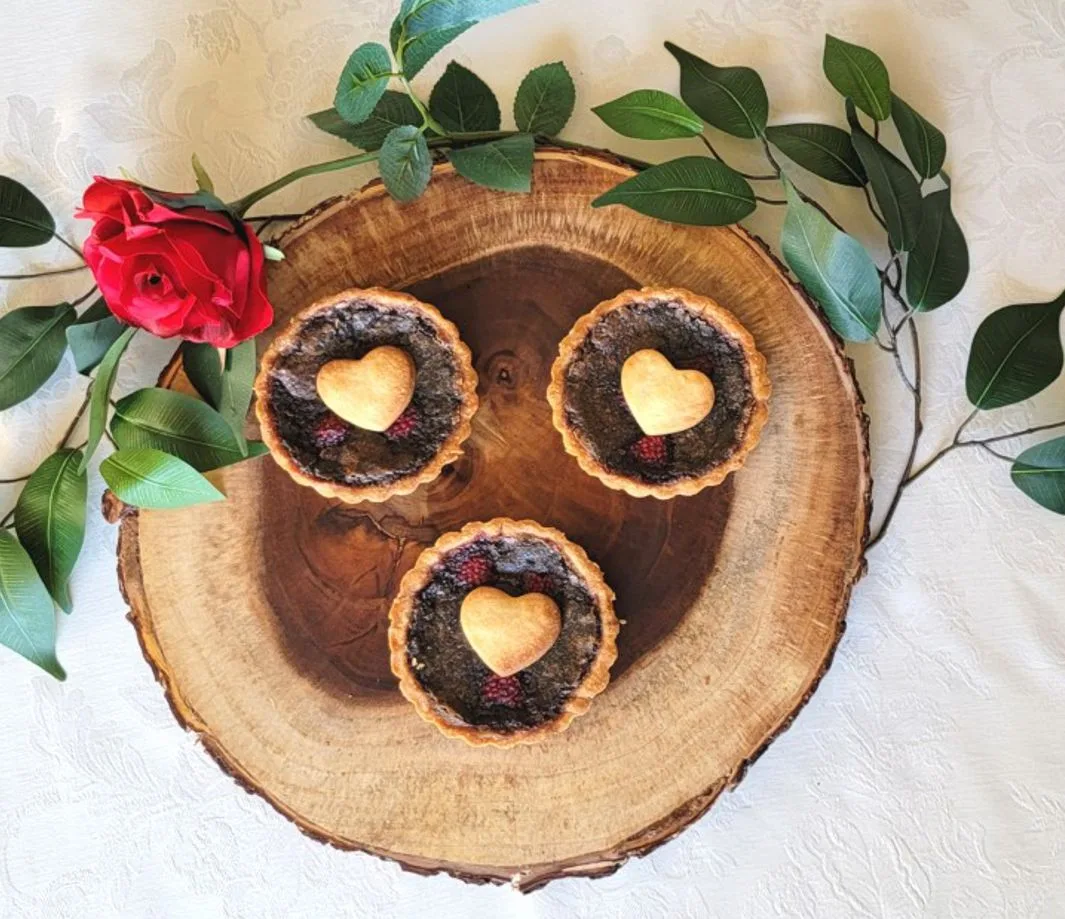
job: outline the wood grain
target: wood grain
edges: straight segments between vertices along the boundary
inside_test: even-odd
[[[560,876],[605,874],[672,837],[706,810],[788,724],[816,687],[842,633],[851,587],[863,571],[870,488],[866,420],[850,363],[816,311],[760,244],[741,229],[672,227],[620,209],[592,210],[588,202],[631,172],[606,154],[545,150],[537,153],[533,195],[505,195],[474,187],[440,164],[424,198],[399,206],[377,185],[319,207],[280,239],[287,259],[271,266],[270,293],[280,327],[301,306],[345,287],[377,285],[409,290],[455,321],[474,354],[482,401],[465,455],[430,486],[382,505],[342,506],[294,484],[266,457],[218,473],[229,501],[180,511],[128,513],[111,501],[111,518],[122,517],[118,570],[142,646],[180,722],[198,733],[222,767],[317,839],[390,858],[417,872],[446,871],[465,880],[507,882],[527,891]],[[399,695],[388,668],[387,609],[395,587],[422,547],[468,520],[527,516],[563,530],[603,567],[624,622],[612,683],[584,718],[547,744],[502,750],[465,748],[419,720]],[[559,341],[578,316],[626,287],[673,284],[713,296],[749,327],[766,357],[774,388],[769,425],[746,467],[719,487],[669,502],[630,498],[585,475],[563,451],[543,393]],[[188,387],[176,365],[162,383]]]

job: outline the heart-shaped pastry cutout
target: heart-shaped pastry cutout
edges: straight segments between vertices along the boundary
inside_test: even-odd
[[[493,587],[478,587],[466,596],[460,609],[460,624],[467,641],[486,666],[499,676],[510,676],[530,666],[542,657],[556,641],[561,631],[561,614],[558,606],[549,596],[533,592],[515,598]]]
[[[624,363],[621,373],[621,387],[624,398],[637,423],[644,433],[651,436],[673,434],[691,428],[708,415],[714,403],[715,395],[713,384],[705,374],[696,370],[677,370],[661,352],[650,349],[643,349],[632,354]]]
[[[341,359],[328,362],[319,369],[316,381],[318,395],[327,407],[344,420],[362,429],[378,432],[386,431],[399,417],[410,403],[415,388],[415,364],[407,352],[395,346],[383,346],[373,349],[359,360]]]

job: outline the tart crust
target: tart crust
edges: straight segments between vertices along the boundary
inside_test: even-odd
[[[470,437],[472,419],[478,407],[477,389],[478,377],[473,367],[471,351],[461,339],[457,327],[433,307],[406,293],[375,287],[366,289],[352,288],[318,301],[297,313],[275,338],[263,356],[255,384],[256,410],[262,437],[276,462],[298,483],[312,488],[327,498],[335,498],[348,503],[381,502],[394,496],[408,494],[438,477],[444,467],[462,456],[462,444]],[[356,485],[312,476],[300,469],[283,443],[269,400],[269,380],[281,351],[299,338],[303,326],[309,319],[338,305],[356,299],[364,300],[387,309],[415,312],[432,323],[456,359],[457,369],[455,384],[460,403],[454,428],[428,463],[416,472],[384,484]]]
[[[601,303],[577,320],[560,344],[558,356],[552,366],[547,396],[552,409],[553,424],[561,434],[566,452],[575,457],[582,470],[597,478],[610,488],[623,491],[635,497],[653,497],[663,500],[696,494],[707,487],[719,485],[732,472],[740,468],[759,441],[768,417],[768,400],[772,390],[764,356],[758,351],[753,337],[734,315],[712,299],[680,288],[646,288],[625,291],[612,299]],[[702,474],[666,483],[646,483],[614,472],[598,460],[566,417],[565,375],[570,363],[594,326],[608,314],[650,300],[667,300],[681,305],[736,341],[742,349],[748,369],[753,405],[746,431],[732,455],[724,462],[711,466]]]
[[[620,625],[613,608],[614,593],[606,583],[601,570],[579,545],[572,542],[560,531],[531,521],[496,518],[490,521],[469,523],[460,530],[442,535],[435,544],[421,553],[414,566],[403,578],[390,610],[389,644],[391,669],[399,680],[400,691],[423,719],[433,724],[444,734],[475,746],[489,745],[499,747],[536,743],[567,729],[573,719],[587,711],[593,698],[605,689],[610,679],[609,671],[617,657],[616,640]],[[480,539],[507,537],[531,536],[550,543],[560,551],[568,564],[583,580],[594,601],[600,621],[600,644],[587,672],[557,716],[550,721],[529,728],[507,731],[462,722],[451,708],[434,698],[417,680],[408,660],[407,639],[417,595],[435,576],[435,568],[446,556],[465,545]],[[460,633],[455,640],[465,640]]]

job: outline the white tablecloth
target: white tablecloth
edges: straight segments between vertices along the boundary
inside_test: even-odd
[[[176,723],[139,650],[113,575],[115,532],[91,512],[87,546],[75,578],[76,612],[60,624],[59,653],[71,676],[63,685],[0,650],[0,916],[52,919],[67,917],[503,917],[925,917],[1057,919],[1065,912],[1065,520],[1038,508],[1012,487],[1002,463],[973,450],[954,453],[907,494],[889,539],[870,553],[870,573],[857,588],[837,660],[808,707],[730,795],[678,839],[604,880],[563,880],[525,898],[509,889],[469,887],[447,877],[419,878],[371,857],[335,851],[306,838],[259,799],[243,793]],[[565,136],[652,159],[699,151],[695,142],[658,147],[617,138],[589,112],[589,107],[641,86],[677,89],[676,64],[661,46],[667,37],[717,62],[755,65],[766,79],[774,119],[841,118],[841,105],[820,72],[825,31],[877,48],[888,64],[896,90],[947,131],[957,210],[971,240],[974,274],[959,302],[921,320],[928,373],[926,454],[948,438],[968,410],[962,382],[968,344],[981,316],[1006,303],[1045,299],[1065,288],[1065,6],[1061,0],[592,0],[545,0],[471,30],[417,79],[424,92],[451,56],[476,69],[495,87],[506,113],[521,74],[538,63],[563,58],[576,78],[579,109]],[[1,169],[42,194],[70,233],[85,234],[68,216],[91,175],[126,169],[160,187],[188,187],[190,153],[197,151],[225,195],[247,191],[297,165],[345,154],[346,146],[314,131],[300,116],[329,104],[343,59],[358,43],[387,35],[391,0],[4,0],[0,67]],[[0,477],[22,473],[50,449],[84,390],[69,359],[38,397],[0,415]],[[853,348],[871,410],[879,498],[899,469],[908,428],[908,397],[882,354]],[[1032,403],[979,419],[1002,430],[1065,416],[1065,383],[1061,381]],[[303,181],[270,201],[269,210],[301,208],[368,179],[367,171]],[[81,293],[84,276],[0,288],[3,309]],[[120,391],[151,383],[169,348],[139,341],[119,380]],[[837,188],[831,207],[867,230],[859,194]],[[756,151],[738,142],[721,144],[739,163],[757,167]],[[28,252],[41,266],[70,263],[59,247]],[[775,239],[777,213],[753,224]],[[4,256],[0,270],[32,263]]]

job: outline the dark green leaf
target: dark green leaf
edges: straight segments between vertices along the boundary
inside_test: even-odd
[[[44,244],[52,238],[55,228],[54,220],[45,206],[29,189],[13,179],[0,175],[0,247],[30,247]]]
[[[912,308],[921,311],[931,311],[954,299],[963,288],[969,273],[969,254],[965,237],[951,210],[951,194],[949,188],[928,195],[923,201],[921,226],[906,265],[906,284],[907,298]]]
[[[863,47],[827,35],[823,60],[824,72],[832,85],[840,94],[852,100],[858,108],[878,121],[886,120],[891,114],[892,97],[888,72],[881,59],[873,52]]]
[[[519,131],[534,134],[556,135],[561,132],[573,113],[575,102],[575,88],[572,78],[562,61],[539,66],[528,73],[519,85],[514,104],[514,116]]]
[[[248,459],[255,458],[268,454],[269,450],[265,443],[258,441],[248,441]]]
[[[430,96],[429,107],[431,115],[449,132],[499,131],[501,121],[499,105],[489,86],[474,73],[453,60],[433,88]]]
[[[63,680],[67,676],[55,656],[56,626],[53,602],[39,577],[29,556],[13,535],[6,530],[0,530],[0,642],[58,679]]]
[[[513,9],[533,3],[537,0],[404,0],[397,18],[404,37],[412,37],[442,29],[456,28],[461,25],[482,21]]]
[[[133,506],[148,509],[174,509],[223,500],[225,496],[193,467],[177,457],[156,449],[148,448],[132,448],[118,450],[102,462],[100,471],[108,486],[120,500]]]
[[[834,126],[812,123],[803,123],[768,127],[765,132],[767,139],[794,162],[818,176],[834,183],[858,187],[865,185],[867,180],[865,169],[847,132]]]
[[[111,395],[114,385],[120,360],[136,330],[132,327],[126,329],[113,343],[101,361],[92,385],[89,415],[89,426],[88,437],[80,469],[85,469],[95,452],[106,430]]]
[[[658,140],[699,136],[703,129],[703,122],[686,104],[667,93],[652,89],[634,91],[612,101],[593,108],[594,112],[612,129],[625,136],[641,139]]]
[[[145,194],[152,200],[174,210],[181,210],[189,208],[201,208],[211,211],[232,215],[232,211],[229,205],[211,192],[201,190],[191,193],[175,193],[141,186]]]
[[[136,391],[116,403],[110,429],[120,449],[154,448],[181,458],[201,472],[239,462],[244,456],[228,424],[217,411],[194,397],[160,388],[149,388]]]
[[[421,125],[423,119],[408,94],[387,89],[368,119],[357,125],[353,125],[341,118],[334,107],[308,116],[317,127],[358,147],[370,151],[379,149],[385,138],[392,129],[401,125]]]
[[[182,368],[197,392],[212,408],[218,409],[221,403],[223,363],[219,349],[210,344],[184,341],[181,346]]]
[[[241,450],[247,455],[247,443],[244,437],[243,430],[252,399],[257,364],[256,349],[254,339],[250,339],[228,350],[222,378],[221,400],[218,409],[219,413],[228,423]]]
[[[970,352],[966,377],[966,392],[971,403],[977,408],[986,410],[1010,405],[1032,397],[1050,385],[1062,373],[1063,353],[1059,333],[1059,321],[1065,302],[1064,294],[1047,303],[1014,305],[1001,308],[983,320],[975,335]]]
[[[621,204],[652,217],[677,223],[697,225],[726,225],[736,223],[754,211],[757,205],[751,187],[738,173],[717,161],[704,156],[688,156],[652,167],[621,183],[592,202],[594,207]]]
[[[531,135],[523,134],[476,146],[451,150],[449,158],[458,173],[471,181],[488,188],[511,192],[529,192],[531,188],[531,178],[534,155],[534,140]]]
[[[435,55],[447,45],[473,26],[476,22],[464,22],[452,27],[432,30],[404,39],[401,51],[398,46],[398,31],[394,22],[393,26],[392,41],[393,51],[397,53],[397,60],[401,59],[404,74],[409,79],[413,79]]]
[[[759,136],[766,127],[768,115],[768,99],[762,79],[755,70],[745,67],[718,67],[667,41],[665,46],[680,64],[680,90],[682,99],[706,122],[723,131],[737,137],[752,138]]]
[[[403,202],[415,199],[423,193],[431,177],[431,157],[425,138],[419,130],[412,126],[401,126],[392,130],[385,139],[380,151],[378,163],[384,186],[396,200]]]
[[[942,168],[946,157],[946,139],[942,132],[896,95],[892,95],[892,116],[908,156],[920,176],[926,179],[930,179],[936,176]]]
[[[54,306],[26,307],[10,311],[0,318],[0,412],[26,399],[40,388],[56,370],[67,347],[65,331],[76,320],[76,312],[69,303]]]
[[[1028,448],[1016,458],[1011,469],[1011,479],[1016,486],[1038,504],[1058,514],[1065,514],[1065,437],[1060,437]]]
[[[15,522],[19,540],[31,558],[43,582],[56,603],[68,614],[72,608],[69,587],[69,580],[83,545],[86,519],[87,475],[81,467],[82,455],[80,450],[62,449],[46,459],[31,476],[20,495],[15,510]]]
[[[215,192],[214,184],[206,170],[198,158],[197,154],[193,153],[191,159],[191,164],[197,183],[198,189],[213,195]]]
[[[334,101],[335,107],[341,117],[353,124],[359,124],[369,118],[384,93],[390,79],[392,65],[387,49],[378,43],[364,43],[353,52],[346,63],[338,83]]]
[[[915,243],[922,216],[922,202],[920,186],[910,169],[881,144],[857,125],[852,136],[854,147],[868,175],[874,198],[887,225],[888,234],[892,245],[897,251],[909,251]]]
[[[823,309],[834,330],[843,338],[853,341],[865,341],[874,337],[879,327],[881,313],[882,291],[876,265],[858,241],[835,228],[817,209],[803,201],[790,183],[786,183],[788,206],[782,234],[781,244],[784,260]]]
[[[77,320],[66,329],[66,337],[79,373],[87,376],[100,363],[109,348],[125,329],[125,325],[112,315],[102,296],[96,300]]]

